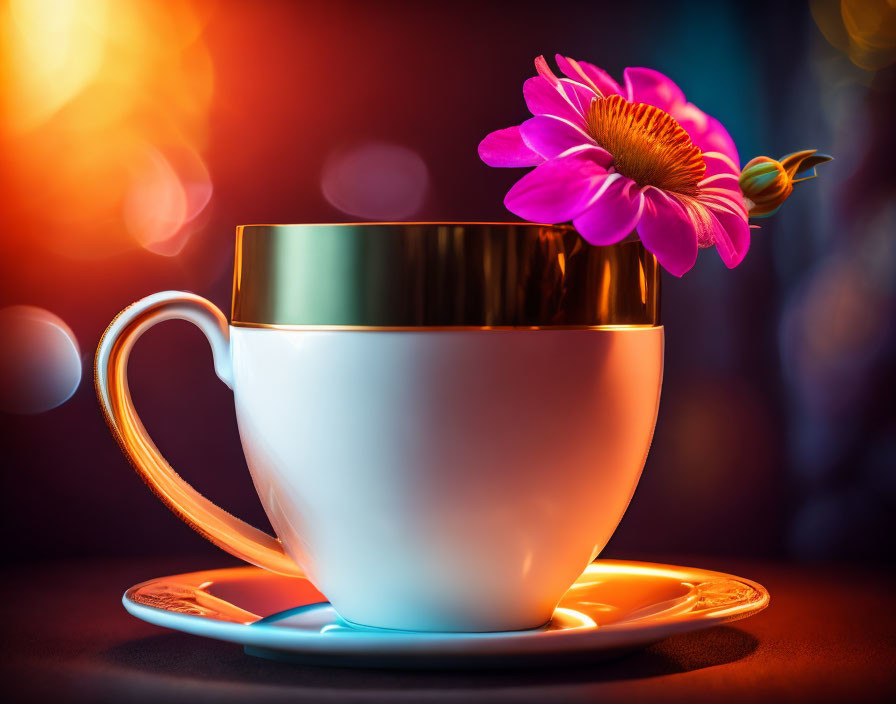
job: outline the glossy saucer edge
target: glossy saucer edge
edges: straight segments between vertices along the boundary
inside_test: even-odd
[[[674,635],[727,623],[754,615],[769,605],[769,593],[756,582],[720,572],[644,562],[598,560],[590,564],[558,605],[551,623],[539,629],[512,632],[452,633],[390,631],[353,625],[341,619],[312,584],[303,578],[284,577],[253,567],[238,567],[181,574],[145,581],[127,590],[122,600],[127,612],[152,624],[191,634],[240,644],[249,655],[306,664],[345,667],[425,668],[509,667],[564,664],[615,657]]]

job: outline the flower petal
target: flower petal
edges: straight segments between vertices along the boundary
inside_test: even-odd
[[[538,74],[546,79],[551,85],[555,87],[559,85],[559,78],[552,72],[543,55],[539,55],[534,61],[535,68]]]
[[[624,76],[628,100],[632,102],[649,104],[671,113],[670,108],[685,102],[685,96],[682,90],[671,79],[659,72],[648,68],[630,67],[625,69]]]
[[[702,186],[698,200],[703,206],[719,210],[724,210],[742,215],[744,219],[748,218],[748,210],[743,193],[737,188],[715,188],[711,185],[706,187]]]
[[[700,138],[701,144],[697,145],[704,151],[717,151],[722,153],[729,157],[735,164],[739,163],[739,155],[734,140],[719,120],[711,116],[707,115],[708,126],[705,135]]]
[[[604,96],[616,94],[622,94],[622,90],[618,83],[605,71],[590,63],[579,61],[557,54],[555,58],[560,69],[568,78],[591,87]]]
[[[604,181],[601,187],[602,192],[591,197],[592,202],[583,213],[573,219],[573,224],[585,240],[595,245],[608,245],[622,240],[634,230],[641,217],[645,202],[644,197],[634,182],[618,174],[613,174]],[[619,177],[611,181],[612,176]]]
[[[592,102],[596,99],[597,95],[591,87],[569,79],[564,78],[560,80],[561,86],[577,113],[580,113],[584,117],[588,112]]]
[[[736,162],[726,155],[720,152],[710,151],[704,151],[702,155],[706,166],[706,171],[704,175],[704,179],[722,173],[732,174],[739,177],[741,171]]]
[[[478,151],[480,157],[488,166],[497,167],[524,167],[535,166],[544,161],[543,157],[526,145],[520,133],[520,126],[514,126],[504,129],[495,131],[486,136],[479,144]]]
[[[733,173],[718,173],[704,178],[698,184],[702,193],[706,188],[710,188],[714,191],[722,190],[732,192],[739,188],[739,183],[738,176]]]
[[[557,223],[569,221],[581,212],[585,204],[606,177],[606,170],[586,150],[545,162],[521,178],[508,192],[504,201],[506,207],[521,218],[534,222]]]
[[[672,274],[679,277],[691,269],[696,261],[698,249],[697,242],[697,234],[694,224],[682,206],[672,197],[653,187],[649,187],[644,191],[645,203],[644,210],[637,228],[642,242],[646,248],[654,254],[661,265]]]
[[[728,268],[734,268],[743,260],[750,246],[750,229],[745,215],[734,213],[709,205],[710,212],[713,217],[712,237],[720,257]]]
[[[555,158],[565,158],[578,154],[582,156],[587,156],[587,158],[594,162],[605,170],[609,169],[613,164],[613,157],[605,150],[597,145],[587,144],[584,144],[570,148]]]
[[[716,152],[724,154],[734,162],[739,163],[738,152],[731,136],[719,121],[703,112],[692,103],[685,103],[670,107],[668,112],[688,133],[695,145],[705,152]]]
[[[596,96],[590,88],[564,79],[555,86],[542,76],[537,76],[526,80],[523,86],[523,94],[528,108],[533,115],[552,115],[566,119],[584,128],[585,122],[585,115],[592,101]]]
[[[596,145],[592,138],[581,128],[566,120],[554,116],[540,115],[527,120],[520,125],[520,132],[525,143],[530,148],[545,158],[552,158],[572,148],[585,144]]]

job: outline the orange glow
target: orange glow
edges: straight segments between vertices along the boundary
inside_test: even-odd
[[[589,565],[556,607],[547,631],[589,630],[622,631],[649,625],[654,627],[698,621],[717,623],[747,617],[764,609],[769,601],[769,594],[762,586],[730,575],[698,569],[646,563],[609,560],[599,560]],[[221,621],[250,624],[298,606],[323,602],[327,599],[306,579],[275,574],[253,567],[236,567],[163,577],[131,588],[126,597],[134,602],[175,612],[198,615]],[[326,625],[320,633],[345,630],[346,625]]]
[[[571,627],[586,628],[596,628],[597,624],[595,620],[582,612],[567,608],[558,606],[555,609],[552,621],[556,621],[561,618],[570,619],[574,621],[578,621],[579,625]]]
[[[0,10],[0,34],[3,38],[3,84],[6,97],[2,122],[7,154],[17,179],[9,186],[24,216],[41,229],[41,240],[52,250],[80,258],[102,257],[139,246],[169,257],[180,252],[191,232],[191,225],[208,204],[212,190],[210,174],[202,156],[208,133],[208,113],[213,87],[212,61],[202,38],[207,3],[114,2],[110,0],[9,0]]]
[[[148,143],[141,158],[131,165],[132,173],[131,187],[125,196],[123,212],[128,229],[138,242],[147,249],[156,253],[170,256],[179,253],[191,231],[185,226],[200,214],[211,198],[212,190],[209,174],[199,155],[195,151],[185,148],[180,150],[179,159],[174,159],[175,153],[172,149],[167,156]]]
[[[896,59],[896,4],[891,0],[813,0],[810,5],[813,18],[825,37],[834,47],[847,56],[856,66],[869,71],[877,71],[893,64]]]
[[[610,304],[610,290],[612,279],[609,259],[605,260],[600,281],[601,286],[598,301],[598,308],[600,316],[609,316]]]
[[[647,301],[647,285],[646,278],[644,270],[643,262],[639,261],[639,279],[640,291],[642,303],[646,305]]]
[[[300,576],[302,572],[286,554],[279,540],[245,523],[207,500],[177,474],[160,453],[137,415],[127,381],[127,365],[131,348],[145,327],[175,311],[208,331],[213,330],[222,350],[229,346],[229,325],[220,311],[207,301],[191,294],[185,294],[176,301],[160,302],[145,310],[132,314],[126,309],[113,322],[103,335],[95,360],[95,387],[108,425],[128,459],[145,482],[171,510],[201,535],[228,552],[246,561],[284,575]]]

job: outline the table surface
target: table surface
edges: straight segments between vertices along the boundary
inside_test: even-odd
[[[19,701],[210,702],[453,702],[674,701],[705,702],[738,701],[870,701],[891,699],[896,693],[896,576],[892,571],[844,566],[803,566],[711,558],[678,559],[673,562],[729,572],[763,583],[771,592],[771,605],[763,613],[735,624],[675,637],[618,660],[577,667],[494,671],[417,671],[369,670],[299,666],[249,657],[239,646],[168,631],[131,618],[119,603],[123,590],[132,584],[160,575],[228,565],[225,557],[219,564],[185,564],[183,560],[145,560],[41,564],[3,569],[1,689]]]

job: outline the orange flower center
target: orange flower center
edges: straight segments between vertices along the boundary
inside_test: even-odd
[[[597,97],[592,101],[586,119],[587,130],[598,144],[613,156],[616,171],[631,179],[640,186],[653,186],[673,193],[696,196],[706,169],[701,150],[694,145],[687,133],[673,117],[654,106],[630,102],[616,94],[605,98]]]

